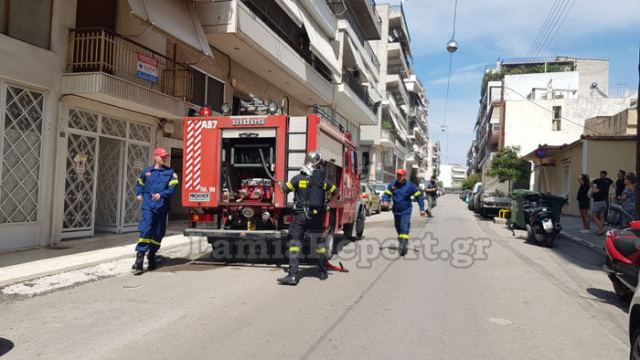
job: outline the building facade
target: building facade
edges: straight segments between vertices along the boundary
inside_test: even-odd
[[[362,126],[361,147],[364,163],[369,164],[367,177],[370,182],[387,183],[393,181],[396,169],[403,168],[410,170],[412,179],[418,183],[426,175],[429,153],[427,117],[428,102],[423,84],[411,68],[411,39],[402,5],[391,6],[384,4],[375,7],[382,21],[381,40],[370,42],[372,47],[376,49],[380,63],[379,75],[381,95],[379,117],[379,123],[373,126]]]
[[[519,146],[521,156],[538,148],[540,144],[559,145],[571,143],[579,139],[583,133],[586,119],[600,115],[609,116],[629,107],[631,99],[608,97],[608,61],[567,57],[556,57],[548,59],[532,59],[500,60],[495,68],[486,70],[482,86],[480,105],[474,129],[475,137],[468,152],[468,172],[482,174],[483,182],[495,182],[495,186],[504,186],[506,191],[506,184],[499,184],[488,176],[492,158],[502,149],[509,146]]]
[[[153,147],[162,146],[171,152],[171,165],[182,178],[182,119],[206,104],[219,114],[223,104],[229,104],[233,114],[239,114],[241,100],[274,101],[292,115],[303,115],[317,109],[332,117],[358,140],[361,126],[379,126],[379,112],[375,102],[381,102],[379,62],[368,42],[382,40],[382,22],[372,1],[273,1],[239,0],[207,2],[174,0],[151,1],[129,0],[50,0],[39,2],[37,10],[12,0],[9,12],[0,14],[6,26],[0,34],[0,149],[0,179],[0,251],[56,244],[65,239],[90,237],[99,232],[123,233],[136,230],[139,210],[133,194],[136,176],[150,162]],[[173,217],[186,217],[185,211],[176,205]],[[16,24],[26,22],[38,24],[26,30]]]
[[[462,184],[466,178],[466,174],[467,170],[466,167],[456,164],[444,164],[440,166],[440,174],[439,178],[442,182],[443,188],[446,190],[457,190],[462,188]]]

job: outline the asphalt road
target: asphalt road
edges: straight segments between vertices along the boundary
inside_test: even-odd
[[[553,250],[525,243],[520,232],[514,236],[502,226],[476,218],[455,195],[440,198],[432,220],[421,218],[414,211],[409,255],[402,260],[395,252],[395,235],[390,212],[368,217],[364,240],[346,245],[341,251],[342,262],[350,269],[350,273],[331,273],[328,281],[320,281],[311,270],[297,287],[276,286],[275,279],[285,273],[274,266],[216,266],[204,263],[171,265],[143,276],[119,275],[29,298],[5,298],[0,304],[0,346],[12,347],[1,359],[251,359],[374,359],[628,359],[626,304],[617,300],[605,275],[598,269],[602,261],[592,251],[562,239]]]

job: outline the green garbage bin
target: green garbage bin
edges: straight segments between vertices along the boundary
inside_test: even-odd
[[[510,227],[511,226],[519,228],[524,229],[526,224],[526,219],[524,211],[524,206],[525,202],[534,200],[538,200],[542,195],[540,193],[533,191],[521,189],[517,189],[512,191],[511,195],[512,201],[511,216],[509,220]]]

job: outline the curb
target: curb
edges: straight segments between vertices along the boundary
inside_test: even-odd
[[[81,260],[71,265],[66,266],[64,265],[55,267],[54,269],[37,271],[21,275],[2,279],[0,275],[0,288],[2,288],[22,282],[38,279],[44,277],[86,268],[105,263],[117,261],[128,258],[135,259],[135,252],[128,250],[126,254],[109,255],[105,255],[97,259],[84,262]],[[159,254],[165,253],[174,249],[191,247],[192,252],[194,247],[202,250],[202,240],[192,242],[190,238],[185,238],[176,243],[168,245],[162,248]],[[40,261],[51,261],[52,259],[37,260],[39,261],[29,262],[0,269],[2,270],[22,269]],[[107,252],[116,250],[119,247],[96,250]],[[82,256],[83,253],[67,255],[68,256]],[[83,254],[88,257],[93,257],[91,252]],[[123,247],[128,247],[132,245],[126,245]]]
[[[575,235],[572,235],[564,231],[561,231],[560,234],[562,237],[583,246],[590,249],[591,250],[600,255],[606,256],[606,254],[603,248],[596,245]]]

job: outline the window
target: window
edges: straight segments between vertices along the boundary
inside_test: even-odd
[[[211,107],[213,111],[222,113],[221,108],[224,101],[224,89],[225,83],[218,80],[200,71],[193,71],[193,93],[192,102],[197,105],[207,105]]]
[[[44,119],[43,115],[44,107],[44,94],[16,86],[4,86],[0,83],[0,92],[5,91],[4,113],[0,122],[0,141],[3,145],[0,157],[0,223],[23,223],[36,222],[38,218],[38,203],[42,131]]]
[[[50,42],[50,35],[52,8],[52,0],[0,0],[0,32],[14,38],[42,48],[48,49]]]
[[[561,106],[554,106],[553,108],[552,129],[554,131],[560,131],[561,129],[561,116],[562,118],[561,111]]]

